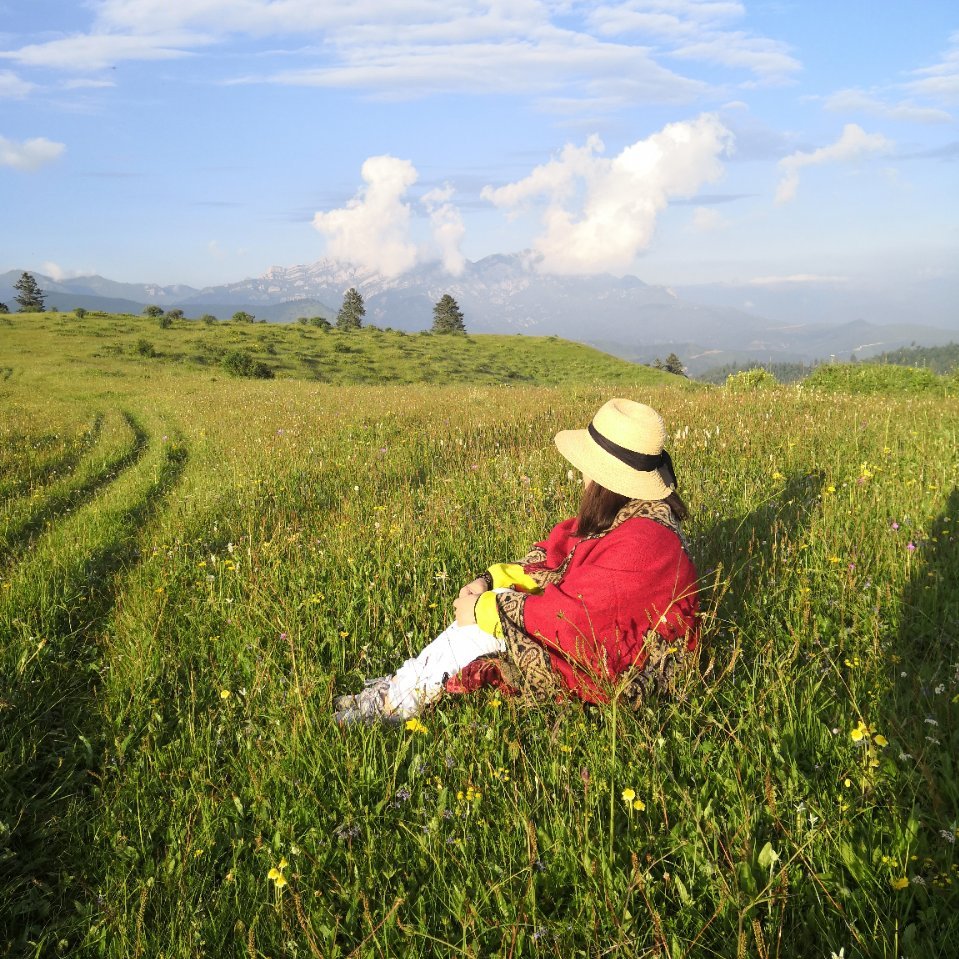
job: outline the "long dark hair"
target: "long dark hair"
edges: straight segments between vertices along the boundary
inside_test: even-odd
[[[577,516],[576,531],[578,536],[583,537],[595,535],[602,532],[610,527],[619,511],[629,502],[631,498],[614,492],[593,481],[584,490]],[[672,491],[665,499],[677,520],[682,521],[688,517],[689,511],[686,505],[677,492]]]

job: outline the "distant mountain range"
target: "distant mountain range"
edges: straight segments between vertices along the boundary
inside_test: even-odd
[[[709,285],[674,289],[649,285],[634,276],[559,276],[538,273],[529,254],[493,255],[476,262],[468,262],[462,276],[452,277],[438,264],[425,264],[393,279],[331,260],[287,268],[273,267],[262,276],[200,290],[189,286],[121,283],[94,276],[58,280],[34,273],[50,307],[139,313],[147,303],[183,309],[189,318],[211,313],[224,320],[240,309],[273,322],[293,322],[298,316],[335,316],[347,288],[356,287],[365,298],[367,323],[411,331],[430,327],[434,303],[446,292],[456,297],[471,332],[556,335],[590,344],[627,359],[646,362],[675,351],[694,374],[717,364],[750,360],[805,361],[856,354],[861,358],[909,344],[940,345],[959,337],[956,290],[945,283],[917,324],[916,299],[903,289],[900,304],[832,283]],[[13,287],[21,270],[0,274],[0,300],[15,308]],[[900,318],[895,324],[872,322],[875,316]]]

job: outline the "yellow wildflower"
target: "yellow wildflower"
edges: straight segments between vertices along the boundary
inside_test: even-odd
[[[632,804],[632,808],[638,811],[643,811],[646,807],[644,802],[639,799],[635,799]]]
[[[852,739],[857,742],[869,737],[873,730],[861,720],[858,723],[856,728],[852,730],[850,734]]]
[[[273,867],[269,871],[266,877],[274,882],[283,877],[281,873],[277,868]]]
[[[904,889],[909,886],[909,881],[907,877],[901,877],[891,880],[891,884],[892,888],[896,890],[900,890]]]
[[[417,718],[412,718],[406,721],[405,726],[406,730],[415,733],[426,733],[428,730],[426,726]]]
[[[888,741],[885,737],[880,734],[873,737],[873,742],[876,746],[881,747],[888,745]]]
[[[286,879],[281,873],[274,881],[277,889],[281,889],[288,884]]]
[[[631,788],[627,787],[621,792],[621,797],[624,802],[631,803],[636,797],[635,791]]]
[[[223,701],[229,699],[232,694],[229,689],[222,689],[220,693],[220,697]]]

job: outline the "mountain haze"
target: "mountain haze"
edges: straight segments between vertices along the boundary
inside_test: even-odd
[[[645,361],[676,351],[694,372],[722,363],[752,359],[794,361],[846,356],[855,351],[861,358],[915,342],[936,346],[955,339],[944,285],[932,313],[944,326],[931,325],[917,309],[910,315],[908,290],[892,315],[901,320],[893,325],[876,323],[871,318],[890,314],[880,309],[880,296],[859,298],[834,283],[804,283],[800,290],[773,285],[717,284],[676,290],[646,283],[634,276],[564,276],[539,273],[531,254],[492,255],[476,262],[467,261],[462,274],[454,278],[437,263],[421,265],[395,278],[328,259],[308,265],[273,267],[261,276],[201,289],[181,285],[119,283],[97,276],[55,280],[35,273],[50,306],[66,311],[76,307],[138,313],[146,303],[182,308],[189,317],[209,312],[224,320],[240,309],[274,322],[291,322],[299,316],[335,316],[347,288],[356,287],[365,298],[367,323],[409,331],[427,329],[432,321],[432,306],[447,292],[458,300],[470,332],[556,335],[593,344],[624,358]],[[21,271],[0,274],[0,298],[13,308],[13,285]]]

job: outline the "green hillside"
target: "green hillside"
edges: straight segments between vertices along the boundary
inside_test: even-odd
[[[959,368],[959,343],[951,343],[940,346],[925,347],[921,346],[902,347],[896,350],[885,352],[865,361],[872,364],[892,364],[928,368],[937,373],[948,373]]]
[[[161,328],[157,320],[135,315],[91,313],[80,319],[70,312],[0,316],[0,365],[12,369],[24,365],[78,362],[110,375],[124,375],[176,366],[226,375],[224,358],[237,351],[278,378],[306,379],[340,385],[429,383],[562,385],[568,383],[600,383],[612,385],[691,385],[687,379],[628,362],[583,345],[553,337],[530,337],[519,335],[438,335],[366,328],[358,331],[327,330],[313,325],[219,322],[207,325],[196,320],[174,320],[168,328]]]
[[[683,378],[632,367],[570,343],[514,337],[457,338],[180,323],[165,331],[141,317],[0,316],[0,956],[195,959],[199,957],[564,957],[953,959],[959,931],[955,755],[959,754],[959,459],[959,398],[928,392],[855,396],[848,388],[690,389]],[[700,651],[678,658],[675,695],[653,695],[634,712],[602,673],[597,680],[612,704],[587,708],[575,698],[541,704],[489,691],[442,700],[411,727],[338,729],[331,718],[333,700],[394,669],[448,625],[460,587],[491,563],[520,556],[580,503],[582,481],[551,443],[557,430],[582,426],[613,392],[652,404],[664,415],[683,496],[692,510],[684,530],[700,576]],[[342,371],[395,362],[398,375],[477,376],[482,361],[501,372],[535,362],[545,377],[580,362],[583,376],[623,370],[669,385],[328,384],[308,379],[299,352]],[[220,359],[239,345],[277,368],[271,381],[226,376]],[[136,352],[142,338],[159,356]]]
[[[868,363],[849,364],[825,364],[818,367],[803,381],[806,387],[828,391],[838,391],[857,394],[888,395],[905,394],[939,396],[955,394],[959,385],[959,377],[938,375],[930,369],[893,364],[883,365]]]

